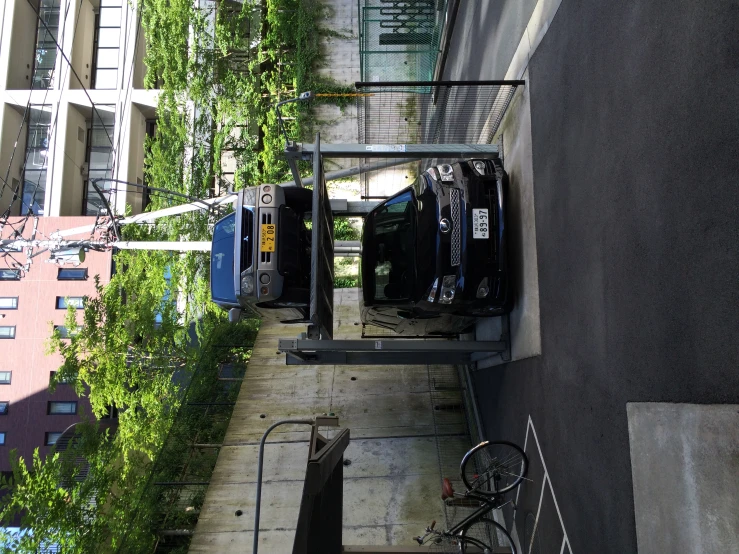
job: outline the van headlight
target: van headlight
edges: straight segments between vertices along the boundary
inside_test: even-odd
[[[241,276],[241,293],[250,295],[254,293],[254,276],[251,274],[246,274]]]
[[[485,162],[478,160],[473,162],[474,167],[477,172],[481,175],[485,175],[486,171],[486,169]]]

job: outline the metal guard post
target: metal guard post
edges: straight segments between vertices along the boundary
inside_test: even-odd
[[[257,488],[255,510],[253,549],[253,554],[257,554],[258,550],[259,527],[260,519],[261,496],[264,450],[265,443],[268,436],[276,427],[287,424],[302,424],[313,425],[316,421],[312,419],[289,419],[278,421],[271,425],[265,432],[260,442],[258,462]]]

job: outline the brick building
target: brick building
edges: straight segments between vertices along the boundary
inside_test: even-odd
[[[52,396],[48,390],[51,373],[59,367],[62,358],[57,354],[46,355],[47,342],[52,332],[52,325],[65,325],[67,302],[84,307],[84,297],[94,294],[94,276],[99,275],[103,283],[109,282],[111,274],[112,257],[110,252],[87,251],[83,262],[78,265],[50,263],[48,251],[35,256],[28,272],[12,268],[12,256],[21,260],[26,260],[25,253],[9,252],[0,274],[0,471],[7,471],[10,467],[8,452],[14,447],[28,461],[36,447],[41,447],[42,452],[48,451],[60,433],[79,420],[81,412],[91,413],[86,398],[78,398],[70,386],[60,385]],[[45,217],[39,218],[35,239],[47,238],[55,231],[89,225],[95,221],[95,217]],[[2,238],[8,238],[13,231],[9,224],[2,229]],[[23,235],[29,239],[33,230],[32,225],[26,225]]]

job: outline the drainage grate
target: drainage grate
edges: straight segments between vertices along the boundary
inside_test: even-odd
[[[455,366],[428,366],[428,374],[431,404],[436,440],[438,461],[441,477],[449,478],[456,490],[464,490],[464,485],[461,480],[459,468],[462,458],[471,445],[465,405],[463,382],[459,379],[459,374]],[[470,512],[469,508],[450,506],[444,505],[447,528]]]

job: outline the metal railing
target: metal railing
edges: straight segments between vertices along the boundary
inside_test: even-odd
[[[357,91],[358,143],[363,144],[378,143],[392,145],[425,144],[489,144],[493,139],[518,86],[524,85],[524,81],[409,81],[359,82],[355,84]],[[390,195],[411,184],[419,172],[427,168],[431,160],[422,160],[411,164],[362,175],[362,194],[366,197]]]

